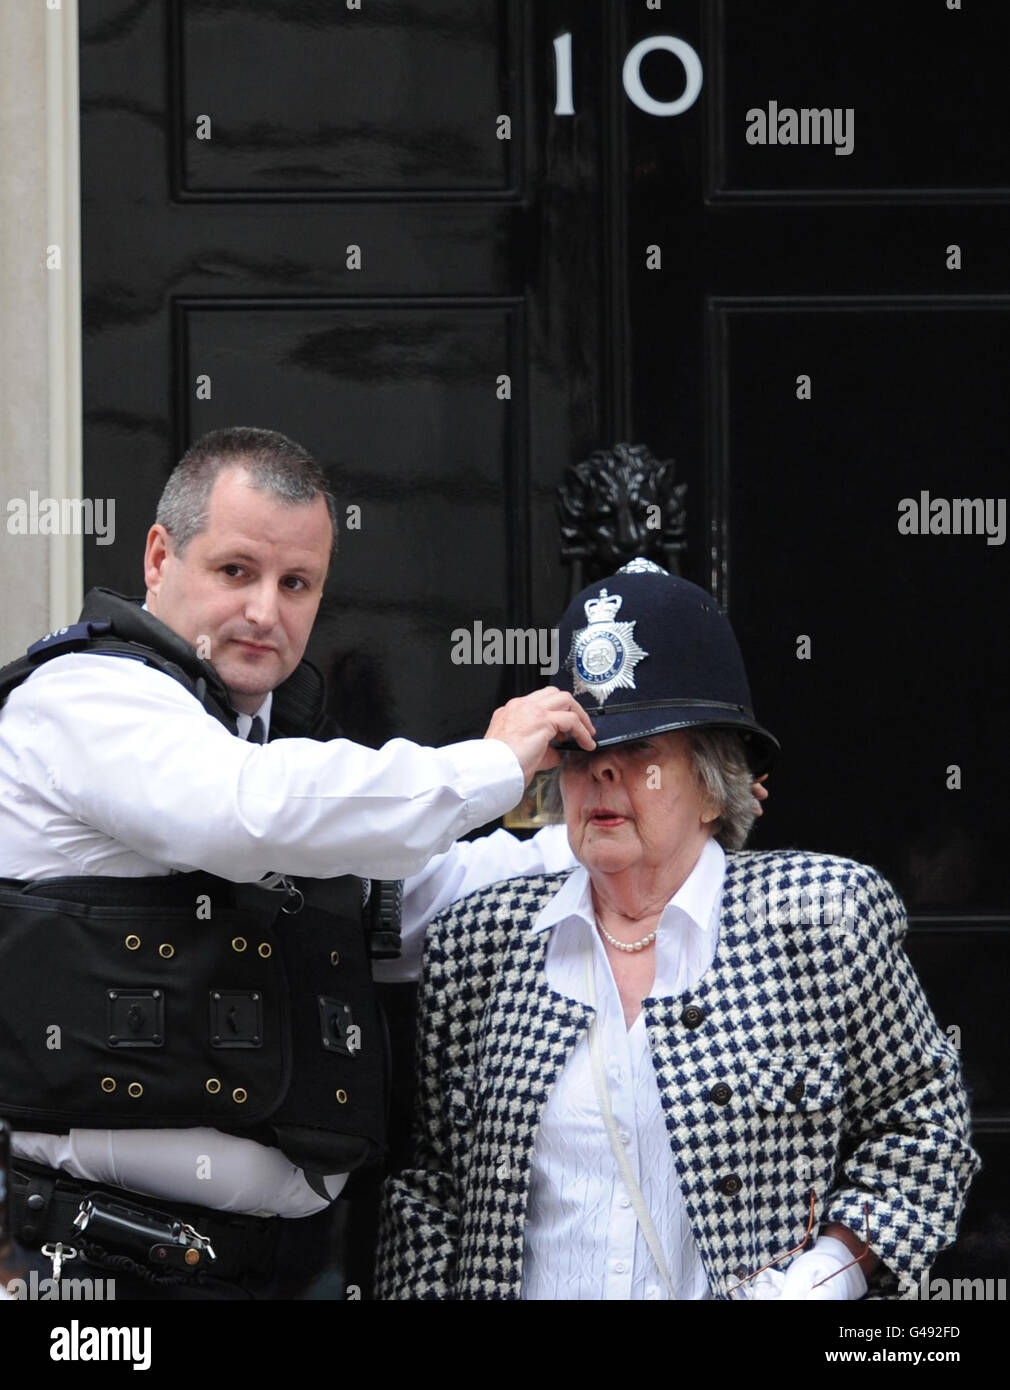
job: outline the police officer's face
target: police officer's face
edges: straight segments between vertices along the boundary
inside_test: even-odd
[[[320,602],[330,554],[332,531],[325,500],[320,496],[308,503],[287,504],[250,486],[242,469],[231,467],[218,476],[210,496],[207,527],[178,555],[165,529],[157,524],[149,531],[145,561],[148,609],[215,665],[238,711],[256,712],[266,694],[286,679],[302,658]]]
[[[704,846],[718,813],[697,782],[687,736],[681,730],[586,752],[565,752],[560,781],[569,841],[574,854],[594,878],[631,871],[646,892],[662,888],[666,880],[686,877]]]

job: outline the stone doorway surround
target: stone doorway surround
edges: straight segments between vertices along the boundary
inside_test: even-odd
[[[81,423],[80,228],[77,0],[0,0],[0,178],[0,455],[0,592],[3,596],[3,620],[0,626],[0,663],[12,659],[41,634],[76,618],[83,593],[82,537],[10,534],[8,501],[28,498],[33,490],[41,497],[79,498],[82,490]]]

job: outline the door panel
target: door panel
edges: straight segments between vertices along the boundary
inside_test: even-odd
[[[343,198],[354,194],[395,199],[408,195],[497,196],[515,191],[515,143],[496,138],[498,113],[519,114],[518,70],[513,60],[514,8],[495,0],[372,0],[359,12],[322,0],[276,0],[272,3],[222,5],[218,0],[186,0],[174,7],[175,132],[178,139],[178,196],[209,198]],[[196,123],[200,115],[210,115],[209,138],[197,138]]]
[[[1010,197],[1006,158],[1008,127],[1002,57],[1010,40],[1010,14],[1000,5],[966,6],[962,12],[913,0],[889,0],[869,12],[861,0],[837,0],[828,7],[785,1],[763,9],[760,24],[748,7],[714,0],[707,8],[707,46],[712,59],[714,128],[709,153],[709,196],[713,202],[748,200],[892,202],[903,199],[1003,201]],[[842,112],[827,142],[825,121],[802,113]],[[764,111],[765,123],[750,113]]]
[[[712,360],[721,363],[712,405],[721,426],[713,511],[723,517],[717,566],[742,638],[757,656],[754,699],[785,747],[776,835],[878,864],[891,876],[913,910],[994,911],[1010,899],[1000,820],[992,817],[1005,771],[997,750],[1010,675],[1006,646],[978,624],[984,609],[1007,601],[1007,567],[997,535],[900,534],[903,500],[998,498],[1003,485],[1010,407],[1005,389],[1010,302],[949,299],[712,302]],[[852,780],[851,815],[841,825],[831,789]],[[797,399],[797,374],[811,377],[811,400]],[[810,637],[810,657],[796,655],[802,636]],[[951,766],[960,769],[960,788],[949,788]]]
[[[510,501],[529,467],[515,423],[523,403],[506,406],[489,386],[502,371],[522,381],[525,355],[522,302],[406,300],[287,301],[187,300],[178,304],[182,381],[206,373],[215,384],[212,398],[189,406],[187,434],[192,437],[240,418],[256,418],[266,401],[276,401],[270,418],[314,453],[337,483],[341,529],[329,586],[335,600],[316,627],[311,652],[344,694],[337,711],[344,723],[376,718],[375,701],[381,706],[385,738],[404,731],[427,744],[452,742],[462,722],[476,728],[499,696],[500,669],[483,665],[472,674],[451,660],[453,631],[470,630],[477,614],[485,627],[507,627],[510,573],[526,566],[527,532],[514,526]],[[306,434],[307,421],[339,421],[339,429]],[[341,680],[341,657],[354,656],[354,685]]]

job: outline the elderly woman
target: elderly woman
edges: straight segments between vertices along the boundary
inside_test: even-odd
[[[429,929],[421,1006],[418,1114],[414,1165],[386,1184],[377,1292],[385,1298],[516,1299],[897,1298],[953,1239],[978,1158],[969,1145],[969,1113],[957,1056],[940,1031],[901,946],[907,922],[894,891],[874,870],[852,861],[798,851],[741,852],[755,813],[750,780],[767,766],[778,744],[754,719],[742,660],[728,622],[704,591],[643,561],[584,591],[566,613],[561,640],[570,660],[557,678],[591,710],[598,748],[564,752],[559,785],[576,871],[502,882],[459,902]]]

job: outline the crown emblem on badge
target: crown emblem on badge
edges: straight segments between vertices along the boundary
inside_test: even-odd
[[[623,602],[623,595],[610,595],[604,588],[597,596],[584,603],[587,626],[574,633],[568,662],[573,674],[573,694],[591,693],[600,705],[618,688],[636,689],[633,673],[638,662],[649,655],[634,639],[635,621],[616,621]]]
[[[598,597],[586,601],[584,608],[588,624],[594,624],[614,621],[623,603],[623,597],[619,595],[608,596],[607,590],[603,589]]]

